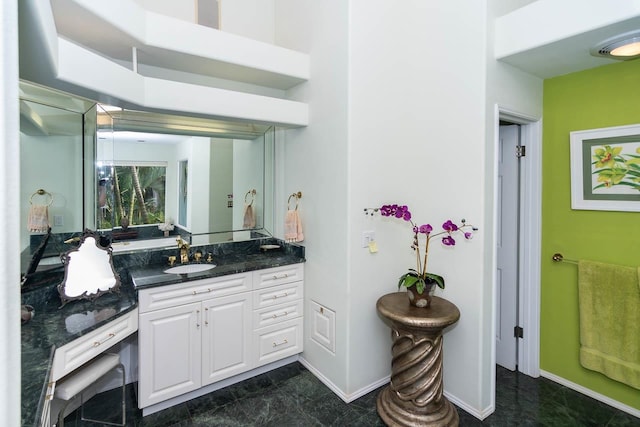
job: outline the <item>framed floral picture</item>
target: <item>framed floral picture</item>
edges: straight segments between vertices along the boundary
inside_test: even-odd
[[[640,212],[640,124],[570,132],[571,176],[571,191],[572,209],[587,210],[628,211]]]

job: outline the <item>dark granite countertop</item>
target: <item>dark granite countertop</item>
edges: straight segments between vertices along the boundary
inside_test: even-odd
[[[211,264],[217,265],[214,268],[196,273],[182,274],[168,274],[163,271],[170,267],[166,264],[152,265],[144,267],[131,269],[130,273],[134,286],[137,290],[145,288],[187,282],[244,272],[300,263],[305,261],[304,255],[288,253],[283,250],[271,250],[263,253],[249,254],[236,254],[215,258]]]
[[[21,398],[22,426],[39,425],[46,387],[49,379],[54,350],[98,328],[135,308],[137,304],[137,298],[132,284],[128,280],[124,280],[119,293],[104,294],[93,302],[85,300],[72,301],[60,308],[61,302],[55,283],[39,290],[22,294],[22,304],[28,304],[34,307],[35,317],[21,326],[21,377],[22,381]]]

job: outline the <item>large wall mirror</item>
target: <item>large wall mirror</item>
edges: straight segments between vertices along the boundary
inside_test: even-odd
[[[35,249],[44,234],[43,230],[33,231],[27,228],[33,205],[46,205],[52,236],[60,235],[65,238],[86,228],[115,233],[124,229],[146,231],[132,234],[133,238],[152,238],[163,235],[160,225],[172,223],[177,231],[190,233],[193,244],[243,240],[269,235],[273,227],[273,196],[275,131],[272,127],[247,123],[232,123],[203,118],[179,116],[165,113],[134,111],[103,105],[26,82],[21,82],[21,178],[21,247],[24,253]],[[59,253],[69,249],[54,244],[52,250]],[[254,220],[247,222],[247,206]],[[36,192],[41,189],[46,191],[43,196]]]
[[[155,113],[125,110],[108,106],[99,106],[96,152],[98,192],[95,216],[97,229],[120,229],[124,223],[129,227],[156,227],[160,223],[170,223],[192,234],[196,240],[216,241],[243,240],[250,237],[252,231],[265,229],[265,209],[271,209],[272,190],[268,186],[272,176],[274,128],[262,125],[231,123]],[[250,225],[244,220],[248,205],[254,218]]]

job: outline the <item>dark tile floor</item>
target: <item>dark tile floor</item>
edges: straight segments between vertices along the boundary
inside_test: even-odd
[[[282,427],[297,426],[384,426],[376,411],[376,397],[380,390],[376,390],[349,404],[344,403],[306,369],[297,362],[284,367],[143,418],[137,409],[132,385],[127,387],[127,426],[175,427],[182,426],[274,426]],[[615,409],[543,378],[535,379],[497,367],[497,382],[496,411],[482,422],[458,408],[461,426],[640,426],[640,419]],[[94,398],[89,403],[97,403],[112,414],[117,414],[117,407],[104,400],[118,400],[119,396],[115,393],[112,398],[103,396]],[[95,423],[81,422],[77,411],[66,418],[65,426],[95,426]]]

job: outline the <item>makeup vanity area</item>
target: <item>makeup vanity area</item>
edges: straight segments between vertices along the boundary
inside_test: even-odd
[[[35,265],[28,266],[38,251],[42,236],[24,236],[22,257],[23,271],[22,303],[34,307],[35,315],[22,325],[22,425],[53,425],[62,404],[54,398],[56,386],[107,351],[118,353],[125,370],[126,383],[137,383],[136,400],[144,416],[294,361],[303,349],[303,315],[304,247],[271,237],[274,205],[273,172],[273,128],[256,127],[241,140],[236,128],[225,141],[200,133],[188,143],[193,144],[187,165],[180,169],[180,158],[166,158],[166,207],[165,217],[177,218],[171,231],[158,231],[158,224],[120,228],[115,217],[106,217],[118,203],[103,201],[104,182],[113,183],[114,164],[135,152],[128,142],[117,143],[118,132],[126,129],[129,118],[125,112],[101,113],[84,99],[78,112],[63,111],[70,121],[82,120],[77,136],[70,138],[68,155],[54,169],[81,173],[83,184],[77,194],[68,194],[51,179],[46,189],[55,199],[49,209],[54,231]],[[75,253],[81,229],[94,229],[97,242],[104,236],[109,248],[91,242],[109,254],[119,286],[92,295],[92,289],[106,278],[91,279],[95,271],[105,271],[103,262],[93,266],[83,260],[60,263],[60,254]],[[46,108],[53,108],[54,91],[24,83],[25,100],[31,112],[47,118]],[[252,167],[234,166],[234,173],[225,178],[221,169],[212,166],[221,146]],[[198,268],[178,274],[167,272],[170,258],[177,259],[174,267],[181,267],[177,238],[187,241],[187,266],[200,266],[210,263],[216,267]],[[169,132],[157,122],[175,124],[179,117],[135,112],[138,127],[143,116],[153,123],[153,132]],[[57,287],[71,276],[86,280],[89,300],[80,288],[61,295]],[[243,194],[246,207],[248,193],[256,216],[252,228],[243,227]],[[25,177],[27,189],[45,185],[33,179],[47,172],[40,169]],[[47,147],[47,139],[30,128],[26,140]],[[203,185],[227,181],[227,189]],[[222,197],[225,209],[216,213],[214,207]],[[120,237],[134,230],[137,236],[132,241]],[[202,148],[208,161],[197,163]],[[96,137],[87,139],[87,131],[93,127]],[[186,195],[209,195],[200,201]],[[56,124],[66,121],[56,112]],[[211,218],[227,218],[221,223],[212,222]],[[76,401],[65,414],[81,405]],[[80,275],[71,272],[82,265]],[[78,178],[66,177],[62,181],[70,182]],[[89,397],[103,389],[90,390]],[[203,118],[198,124],[212,125]],[[149,147],[157,154],[162,149]],[[181,200],[179,188],[185,189]],[[61,97],[67,103],[69,94]]]
[[[51,288],[25,293],[23,301],[35,307],[35,316],[22,327],[22,399],[23,425],[49,425],[49,419],[55,419],[59,407],[53,399],[56,382],[105,351],[119,350],[127,370],[127,377],[136,380],[134,370],[138,371],[137,403],[146,415],[289,363],[302,351],[304,248],[274,239],[261,240],[206,246],[202,249],[211,250],[218,263],[215,268],[201,272],[185,274],[166,274],[166,258],[177,250],[164,249],[156,251],[114,255],[114,262],[123,278],[119,293],[105,293],[93,301],[73,300],[61,307],[57,290]],[[282,246],[278,249],[265,252],[259,249],[266,244]]]

